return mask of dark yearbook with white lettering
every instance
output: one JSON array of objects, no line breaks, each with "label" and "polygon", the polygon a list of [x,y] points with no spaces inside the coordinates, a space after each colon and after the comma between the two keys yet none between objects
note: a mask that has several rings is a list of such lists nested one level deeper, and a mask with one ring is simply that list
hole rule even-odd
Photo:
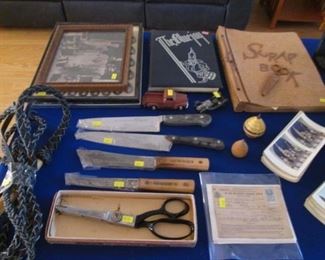
[{"label": "dark yearbook with white lettering", "polygon": [[220,77],[219,65],[216,53],[215,34],[207,32],[176,31],[152,31],[150,43],[150,67],[149,90],[154,91],[162,90],[165,88],[172,88],[179,91],[188,92],[210,92],[222,88],[222,83]]}]

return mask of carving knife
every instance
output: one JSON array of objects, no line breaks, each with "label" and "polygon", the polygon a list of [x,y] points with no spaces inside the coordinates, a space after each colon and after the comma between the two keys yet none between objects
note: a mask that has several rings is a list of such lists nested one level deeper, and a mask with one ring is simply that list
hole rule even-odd
[{"label": "carving knife", "polygon": [[196,125],[204,127],[210,124],[212,120],[211,116],[207,114],[185,114],[181,115],[163,115],[159,116],[123,117],[97,118],[79,119],[76,127],[81,129],[94,130],[110,131],[125,132],[159,132],[161,123],[171,126],[194,126]]},{"label": "carving knife", "polygon": [[110,153],[97,150],[77,149],[77,153],[83,168],[86,169],[114,168],[127,169],[148,170],[163,169],[178,169],[183,170],[206,171],[209,169],[209,158],[182,157],[158,157],[142,156],[130,155],[115,153]]},{"label": "carving knife", "polygon": [[169,179],[129,178],[105,178],[92,176],[82,175],[78,173],[65,173],[65,184],[85,187],[100,188],[116,190],[129,191],[149,191],[172,192],[189,193],[193,193],[195,188],[195,181],[188,179],[180,180],[182,179]]},{"label": "carving knife", "polygon": [[138,134],[130,133],[102,132],[104,131],[78,131],[75,133],[75,137],[78,141],[78,139],[115,146],[125,147],[159,151],[170,151],[174,143],[175,144],[180,144],[193,146],[207,148],[217,150],[224,150],[224,143],[220,140],[215,138],[199,137],[186,137],[167,135]]}]

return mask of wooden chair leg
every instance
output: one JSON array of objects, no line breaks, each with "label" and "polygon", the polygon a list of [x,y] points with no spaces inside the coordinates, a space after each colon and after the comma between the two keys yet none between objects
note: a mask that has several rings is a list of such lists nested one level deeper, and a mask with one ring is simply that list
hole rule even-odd
[{"label": "wooden chair leg", "polygon": [[275,28],[278,20],[278,17],[282,9],[285,2],[285,0],[279,0],[273,13],[270,25],[270,28],[273,29]]}]

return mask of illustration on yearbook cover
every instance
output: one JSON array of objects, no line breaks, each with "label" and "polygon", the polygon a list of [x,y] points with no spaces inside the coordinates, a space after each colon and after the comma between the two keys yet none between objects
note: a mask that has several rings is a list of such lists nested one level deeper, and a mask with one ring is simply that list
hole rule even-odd
[{"label": "illustration on yearbook cover", "polygon": [[149,86],[149,90],[153,91],[157,90],[161,90],[167,87],[171,87],[177,90],[187,92],[210,92],[222,87],[220,76],[219,68],[214,41],[214,35],[208,32],[193,32],[185,31],[181,32],[167,31],[152,31],[151,36],[150,73]]}]

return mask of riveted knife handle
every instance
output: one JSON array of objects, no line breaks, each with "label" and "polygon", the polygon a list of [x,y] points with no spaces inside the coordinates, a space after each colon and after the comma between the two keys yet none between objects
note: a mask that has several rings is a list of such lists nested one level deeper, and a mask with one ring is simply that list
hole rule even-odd
[{"label": "riveted knife handle", "polygon": [[167,139],[173,143],[176,144],[180,144],[193,146],[211,149],[218,150],[223,150],[225,147],[223,141],[220,140],[215,138],[199,137],[192,137],[172,136],[167,136]]},{"label": "riveted knife handle", "polygon": [[209,168],[209,159],[207,158],[184,157],[156,157],[156,168],[171,169],[187,170],[200,171],[207,171]]},{"label": "riveted knife handle", "polygon": [[163,123],[170,126],[194,126],[196,125],[204,127],[209,125],[211,123],[212,119],[211,115],[205,114],[188,114],[186,115],[167,115],[163,116]]},{"label": "riveted knife handle", "polygon": [[195,182],[192,180],[186,179],[188,180],[172,179],[141,179],[143,178],[139,179],[139,184],[138,188],[141,190],[150,191],[175,192],[184,193],[193,193],[195,188]]}]

